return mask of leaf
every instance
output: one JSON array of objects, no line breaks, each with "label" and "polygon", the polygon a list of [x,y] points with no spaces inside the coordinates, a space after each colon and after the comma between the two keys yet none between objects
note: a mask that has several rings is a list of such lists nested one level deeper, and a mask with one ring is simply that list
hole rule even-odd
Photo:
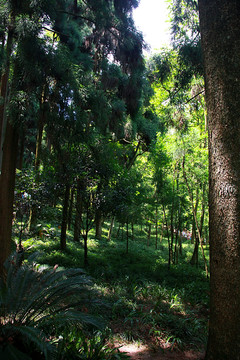
[{"label": "leaf", "polygon": [[1,360],[31,360],[31,356],[30,358],[27,354],[23,353],[13,346],[14,345],[9,344],[4,348],[3,352],[1,348],[0,349],[0,356]]}]

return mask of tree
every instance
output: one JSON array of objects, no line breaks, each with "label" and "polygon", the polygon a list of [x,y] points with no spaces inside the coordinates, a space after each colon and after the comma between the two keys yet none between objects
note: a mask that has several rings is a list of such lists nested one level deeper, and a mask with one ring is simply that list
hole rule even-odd
[{"label": "tree", "polygon": [[199,0],[200,22],[204,60],[209,133],[209,151],[210,171],[209,178],[210,248],[210,269],[211,273],[210,288],[210,314],[209,333],[206,360],[240,359],[240,244],[240,159],[239,155],[240,143],[240,120],[239,116],[240,100],[238,95],[240,90],[240,41],[239,37],[240,25],[239,21],[240,13],[240,3],[236,0]]},{"label": "tree", "polygon": [[[134,0],[108,1],[87,0],[82,1],[62,0],[58,1],[54,0],[46,2],[25,1],[21,2],[11,0],[2,2],[2,7],[0,16],[1,28],[0,40],[1,44],[1,85],[0,89],[2,100],[0,106],[0,226],[0,244],[1,248],[0,263],[0,276],[4,269],[3,264],[10,252],[12,213],[16,164],[18,145],[18,133],[23,133],[26,111],[22,111],[23,106],[29,113],[34,108],[27,103],[33,92],[35,99],[36,110],[32,120],[36,131],[36,112],[40,109],[37,150],[41,150],[42,135],[46,133],[48,140],[54,135],[49,132],[49,123],[53,124],[52,129],[64,127],[70,128],[74,122],[82,123],[82,133],[86,139],[87,132],[98,131],[107,130],[106,122],[110,120],[111,108],[113,113],[121,108],[120,112],[133,118],[137,115],[140,104],[141,88],[141,72],[143,68],[142,49],[142,36],[136,31],[131,14],[132,8],[137,6],[138,2]],[[120,65],[122,72],[122,79],[116,89],[115,104],[111,103],[108,107],[104,106],[112,96],[108,88],[104,89],[99,79],[104,72],[104,66],[110,62],[110,54],[113,62]],[[19,104],[19,111],[15,111],[14,102]],[[36,163],[38,169],[40,159],[37,154]],[[69,62],[69,66],[65,69],[66,58]],[[94,109],[101,108],[101,114]],[[12,108],[17,115],[12,116]],[[97,97],[99,106],[95,106]],[[43,109],[42,105],[47,105],[47,109]],[[36,153],[41,155],[41,151]]]}]

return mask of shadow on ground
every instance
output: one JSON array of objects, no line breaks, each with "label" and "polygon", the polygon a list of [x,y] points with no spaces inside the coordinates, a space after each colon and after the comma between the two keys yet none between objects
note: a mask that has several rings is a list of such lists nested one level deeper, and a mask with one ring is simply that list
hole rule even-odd
[{"label": "shadow on ground", "polygon": [[162,349],[157,351],[153,351],[147,348],[149,347],[143,345],[129,344],[125,344],[127,345],[122,345],[119,350],[126,353],[132,360],[151,360],[149,359],[158,360],[203,360],[204,358],[204,352],[199,352],[192,350],[182,351],[184,352],[178,351],[164,350]]}]

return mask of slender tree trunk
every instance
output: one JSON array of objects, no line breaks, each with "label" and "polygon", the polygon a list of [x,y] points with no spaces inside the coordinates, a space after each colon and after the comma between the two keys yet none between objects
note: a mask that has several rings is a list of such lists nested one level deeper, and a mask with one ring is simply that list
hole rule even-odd
[{"label": "slender tree trunk", "polygon": [[150,245],[151,231],[151,227],[152,225],[149,221],[148,228],[147,243],[148,248]]},{"label": "slender tree trunk", "polygon": [[[196,235],[196,227],[195,220],[193,217],[193,229],[192,234],[194,234],[195,244],[194,250],[191,261],[189,262],[193,265],[196,265],[197,268],[198,266],[199,261],[198,263],[199,256],[198,258],[199,248],[199,236]],[[203,193],[202,208],[199,229],[200,238],[202,239],[202,233],[204,218],[205,207],[204,200],[204,191]],[[195,213],[197,213],[197,209],[195,205]]]},{"label": "slender tree trunk", "polygon": [[[40,101],[40,108],[38,126],[38,131],[36,143],[35,164],[35,173],[36,171],[35,180],[36,184],[38,184],[40,179],[39,169],[40,165],[41,156],[42,148],[42,144],[43,130],[45,122],[46,113],[45,108],[45,95],[44,90],[43,90]],[[29,230],[32,230],[37,221],[37,204],[33,202],[30,212],[28,227]]]},{"label": "slender tree trunk", "polygon": [[23,166],[24,149],[24,146],[25,138],[23,133],[20,138],[19,145],[19,155],[17,159],[17,169],[22,170]]},{"label": "slender tree trunk", "polygon": [[182,257],[182,237],[180,233],[179,240],[179,253]]},{"label": "slender tree trunk", "polygon": [[127,232],[126,247],[126,254],[128,254],[129,248],[129,223],[127,218]]},{"label": "slender tree trunk", "polygon": [[203,242],[200,232],[198,223],[197,218],[197,214],[196,210],[194,206],[192,193],[190,189],[190,188],[186,174],[184,165],[185,161],[184,157],[183,159],[182,166],[184,179],[187,187],[189,196],[191,200],[192,210],[194,218],[197,231],[197,234],[200,244],[205,267],[206,275],[208,278],[208,268],[206,258],[204,253]]},{"label": "slender tree trunk", "polygon": [[173,222],[174,206],[174,198],[173,201],[171,209],[170,224],[170,240],[171,238],[169,245],[170,262],[173,263],[173,251],[174,235],[174,226]]},{"label": "slender tree trunk", "polygon": [[[175,226],[174,221],[175,205],[176,191],[178,191],[178,176],[179,178],[178,169],[178,162],[176,162],[174,169],[173,179],[172,186],[172,195],[173,193],[172,200],[171,212],[170,223],[171,236],[170,249],[170,260],[172,264],[173,262],[173,252],[174,236],[174,232]],[[175,190],[175,182],[177,182],[177,190]]]},{"label": "slender tree trunk", "polygon": [[[111,241],[111,238],[114,225],[114,216],[113,218],[112,216],[111,221],[110,227],[108,232],[108,236],[107,240],[110,241]],[[119,224],[119,228],[120,230],[120,226]]]},{"label": "slender tree trunk", "polygon": [[165,210],[165,208],[163,205],[163,213],[166,226],[167,231],[168,245],[168,268],[170,271],[171,263],[171,255],[170,240],[169,232],[168,228],[168,224]]},{"label": "slender tree trunk", "polygon": [[91,206],[91,194],[90,197],[86,203],[84,203],[84,204],[86,208],[86,213],[85,230],[85,234],[82,234],[84,241],[84,267],[86,267],[89,265],[88,254],[88,235],[93,223],[91,215],[91,210],[90,212]]},{"label": "slender tree trunk", "polygon": [[164,226],[164,220],[162,220],[162,227],[161,232],[160,243],[162,243],[163,236]]},{"label": "slender tree trunk", "polygon": [[4,274],[4,268],[3,266],[6,259],[10,254],[11,250],[12,221],[13,213],[14,190],[15,184],[15,177],[16,163],[18,143],[18,137],[16,128],[8,122],[5,135],[5,140],[3,145],[3,149],[2,166],[0,178],[0,276]]},{"label": "slender tree trunk", "polygon": [[199,240],[198,236],[195,236],[195,242],[193,254],[191,259],[190,262],[191,265],[196,265],[196,267],[198,267],[198,263],[199,255],[198,257],[199,250],[198,252],[199,248]]},{"label": "slender tree trunk", "polygon": [[[40,109],[38,127],[38,131],[36,143],[35,163],[35,169],[38,173],[39,169],[41,157],[42,145],[43,130],[45,121],[45,114],[46,116],[45,109],[45,96],[43,92],[40,102]],[[38,175],[37,173],[37,177],[38,179]]]},{"label": "slender tree trunk", "polygon": [[11,24],[9,25],[8,36],[6,47],[6,53],[5,62],[3,65],[3,72],[1,78],[1,89],[0,87],[2,102],[1,100],[0,107],[0,174],[2,169],[3,155],[3,148],[5,140],[5,136],[7,127],[8,120],[9,120],[7,116],[7,110],[9,99],[9,81],[10,63],[13,44],[14,30],[14,23],[15,21],[14,16],[11,16]]},{"label": "slender tree trunk", "polygon": [[175,242],[174,259],[174,264],[176,265],[178,264],[178,260],[179,244],[179,239],[180,227],[181,219],[180,221],[181,213],[180,204],[179,202],[178,211],[178,221],[176,230],[175,235]]},{"label": "slender tree trunk", "polygon": [[127,169],[130,170],[134,163],[137,157],[137,154],[141,144],[141,141],[138,141],[138,143],[132,155],[128,161],[130,162],[127,164],[126,165]]},{"label": "slender tree trunk", "polygon": [[85,233],[87,234],[82,235],[84,240],[84,265],[85,269],[89,264],[88,257],[88,246],[87,242],[88,238],[88,232]]},{"label": "slender tree trunk", "polygon": [[[194,243],[194,249],[192,257],[190,261],[191,266],[192,265],[196,265],[197,268],[198,266],[198,262],[199,256],[198,258],[199,243],[199,239],[196,233],[196,224],[195,217],[193,214],[192,232],[192,243]],[[197,214],[199,200],[198,191],[197,189],[196,194],[196,202],[194,208],[194,213]]]},{"label": "slender tree trunk", "polygon": [[121,223],[119,223],[118,226],[117,234],[117,238],[118,238],[120,233],[121,227]]},{"label": "slender tree trunk", "polygon": [[157,207],[156,205],[155,216],[155,228],[156,226],[155,231],[155,248],[157,251],[158,247],[158,214]]},{"label": "slender tree trunk", "polygon": [[67,229],[68,211],[69,202],[70,190],[70,185],[66,183],[65,192],[63,205],[62,216],[61,232],[60,243],[60,247],[62,251],[66,250],[66,233]]},{"label": "slender tree trunk", "polygon": [[240,2],[236,0],[199,0],[201,36],[204,59],[207,107],[209,124],[209,212],[210,250],[210,312],[209,333],[206,360],[240,360],[240,245],[240,158],[239,154],[240,144],[240,117],[239,113],[240,105],[240,58]]},{"label": "slender tree trunk", "polygon": [[202,199],[202,203],[201,216],[200,223],[199,227],[201,236],[202,236],[203,230],[204,221],[205,215],[205,189],[206,191],[205,186],[205,184],[203,184],[203,190]]},{"label": "slender tree trunk", "polygon": [[74,199],[75,188],[73,187],[71,187],[70,192],[71,195],[70,196],[69,206],[68,217],[68,224],[67,226],[68,230],[71,230],[72,220],[73,205]]},{"label": "slender tree trunk", "polygon": [[14,125],[10,123],[7,113],[7,109],[9,101],[9,83],[10,63],[13,44],[15,19],[13,14],[11,17],[11,22],[8,31],[8,37],[6,46],[5,61],[3,64],[3,71],[1,75],[1,86],[0,93],[2,100],[0,106],[0,276],[5,275],[4,267],[4,263],[11,251],[11,241],[13,209],[16,163],[18,139],[17,131]]},{"label": "slender tree trunk", "polygon": [[79,242],[80,238],[80,233],[82,222],[83,203],[82,199],[81,188],[81,183],[79,179],[78,178],[77,185],[77,190],[76,203],[75,207],[76,207],[75,213],[74,232],[74,240],[75,242]]},{"label": "slender tree trunk", "polygon": [[102,231],[102,224],[103,220],[102,213],[100,209],[97,209],[95,213],[95,222],[96,228],[95,235],[96,239],[101,239]]},{"label": "slender tree trunk", "polygon": [[191,243],[194,244],[196,243],[196,225],[195,220],[193,215],[192,224],[192,230]]}]

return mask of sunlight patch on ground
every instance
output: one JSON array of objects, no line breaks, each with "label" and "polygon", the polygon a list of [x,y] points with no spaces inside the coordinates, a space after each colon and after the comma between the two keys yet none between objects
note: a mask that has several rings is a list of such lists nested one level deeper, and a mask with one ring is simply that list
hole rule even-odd
[{"label": "sunlight patch on ground", "polygon": [[121,352],[125,352],[129,354],[129,355],[134,354],[140,353],[146,351],[147,349],[147,347],[143,345],[133,344],[125,344],[127,345],[120,346],[119,351]]}]

